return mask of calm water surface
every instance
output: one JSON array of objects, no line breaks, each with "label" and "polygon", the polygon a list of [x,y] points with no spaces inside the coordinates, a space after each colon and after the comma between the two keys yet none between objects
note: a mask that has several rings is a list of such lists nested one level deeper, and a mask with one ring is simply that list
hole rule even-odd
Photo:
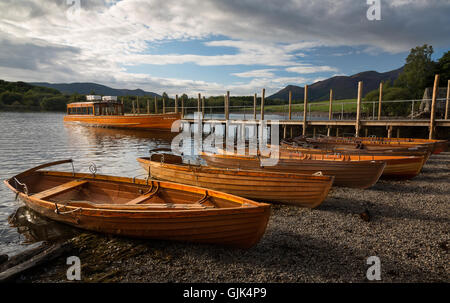
[{"label": "calm water surface", "polygon": [[[44,240],[52,240],[73,233],[75,229],[45,219],[24,207],[22,201],[15,201],[15,195],[3,184],[3,180],[11,177],[25,170],[44,163],[64,159],[73,159],[76,172],[89,172],[89,167],[93,161],[99,174],[127,176],[133,177],[147,174],[138,164],[135,158],[148,155],[149,148],[170,147],[170,143],[174,135],[169,132],[139,131],[96,128],[73,124],[63,123],[63,113],[18,113],[0,112],[0,177],[1,181],[0,188],[0,254],[13,255]],[[71,164],[66,164],[54,168],[60,170],[71,171]]]}]

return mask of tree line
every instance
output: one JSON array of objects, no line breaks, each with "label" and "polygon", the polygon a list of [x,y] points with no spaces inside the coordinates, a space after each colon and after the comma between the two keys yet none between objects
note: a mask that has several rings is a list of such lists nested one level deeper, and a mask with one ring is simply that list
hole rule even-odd
[{"label": "tree line", "polygon": [[[447,87],[448,80],[450,79],[450,51],[447,51],[441,58],[436,61],[432,61],[432,55],[434,51],[432,46],[426,44],[412,49],[406,59],[406,63],[402,72],[396,80],[392,83],[388,81],[383,83],[383,100],[409,100],[422,99],[426,88],[433,87],[435,74],[440,74],[440,86]],[[412,104],[402,103],[384,103],[382,109],[382,115],[391,116],[406,115],[410,110]],[[367,93],[365,97],[364,101],[377,101],[379,98],[379,89]],[[418,101],[416,104],[417,109],[420,105]]]}]

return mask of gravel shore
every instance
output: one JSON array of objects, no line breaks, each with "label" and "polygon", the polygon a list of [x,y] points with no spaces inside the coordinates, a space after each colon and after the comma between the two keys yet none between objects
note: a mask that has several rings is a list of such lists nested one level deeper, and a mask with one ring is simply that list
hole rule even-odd
[{"label": "gravel shore", "polygon": [[381,180],[371,189],[363,190],[335,187],[321,206],[313,210],[274,204],[266,233],[258,245],[248,251],[213,246],[159,241],[143,241],[89,233],[83,233],[70,240],[73,248],[72,253],[32,270],[17,281],[66,282],[66,257],[73,255],[80,256],[82,267],[82,281],[87,282],[294,282],[366,282],[367,257],[378,256],[381,261],[381,282],[450,282],[450,269],[448,256],[450,217],[450,152],[431,156],[421,174],[412,180],[404,181]]}]

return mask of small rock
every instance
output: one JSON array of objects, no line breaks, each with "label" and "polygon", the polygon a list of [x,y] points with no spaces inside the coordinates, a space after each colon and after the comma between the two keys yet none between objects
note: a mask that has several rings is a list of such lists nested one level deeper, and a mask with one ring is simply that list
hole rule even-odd
[{"label": "small rock", "polygon": [[7,256],[9,255],[3,254],[1,255],[0,256],[0,265],[8,261],[9,257]]},{"label": "small rock", "polygon": [[365,211],[359,214],[361,219],[367,222],[369,222],[371,218],[369,211],[366,209]]}]

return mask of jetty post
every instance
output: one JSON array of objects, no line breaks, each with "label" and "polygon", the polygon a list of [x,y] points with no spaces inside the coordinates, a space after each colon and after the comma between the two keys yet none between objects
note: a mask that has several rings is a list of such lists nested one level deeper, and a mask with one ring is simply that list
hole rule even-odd
[{"label": "jetty post", "polygon": [[181,100],[181,118],[184,118],[184,112],[185,114],[184,105],[184,95],[182,95]]},{"label": "jetty post", "polygon": [[203,96],[202,101],[202,117],[204,120],[205,114],[205,96]]},{"label": "jetty post", "polygon": [[175,113],[178,113],[178,95],[176,95],[175,98]]},{"label": "jetty post", "polygon": [[158,114],[157,97],[156,95],[154,98],[155,103],[154,101],[155,105],[155,114]]},{"label": "jetty post", "polygon": [[379,95],[378,112],[378,120],[381,120],[381,114],[382,104],[383,88],[383,84],[381,81],[379,88]]},{"label": "jetty post", "polygon": [[304,105],[303,122],[303,131],[302,133],[304,137],[306,135],[307,121],[307,114],[308,96],[308,85],[305,85],[304,90]]},{"label": "jetty post", "polygon": [[[332,109],[333,95],[333,91],[334,90],[330,89],[329,106],[329,121],[333,120],[332,119]],[[331,128],[330,124],[329,126],[328,124],[327,131],[327,136],[330,136]]]},{"label": "jetty post", "polygon": [[292,116],[292,91],[289,91],[289,120],[291,120]]},{"label": "jetty post", "polygon": [[139,100],[139,96],[137,96],[136,104],[137,110],[138,115],[140,112]]},{"label": "jetty post", "polygon": [[255,92],[254,96],[253,111],[253,119],[256,120],[256,107],[257,99],[257,95]]},{"label": "jetty post", "polygon": [[448,80],[447,92],[446,99],[446,105],[445,116],[445,120],[449,119],[448,118],[449,109],[450,97],[450,80]]},{"label": "jetty post", "polygon": [[165,102],[165,98],[164,94],[162,98],[163,106],[163,114],[167,113],[166,112]]},{"label": "jetty post", "polygon": [[260,120],[263,121],[264,119],[264,109],[265,93],[265,88],[262,89],[261,104],[261,116]]},{"label": "jetty post", "polygon": [[201,111],[200,107],[201,99],[201,95],[199,92],[198,96],[197,105],[197,112],[200,112]]},{"label": "jetty post", "polygon": [[361,109],[362,91],[363,83],[364,82],[360,81],[358,83],[358,90],[357,105],[357,109],[355,127],[355,137],[359,137],[360,127],[360,119]]},{"label": "jetty post", "polygon": [[431,110],[430,120],[429,133],[429,139],[433,139],[435,130],[435,118],[436,104],[436,100],[438,92],[439,84],[439,74],[436,74],[434,83],[432,99]]},{"label": "jetty post", "polygon": [[225,120],[229,121],[229,107],[230,93],[228,90],[225,96]]}]

